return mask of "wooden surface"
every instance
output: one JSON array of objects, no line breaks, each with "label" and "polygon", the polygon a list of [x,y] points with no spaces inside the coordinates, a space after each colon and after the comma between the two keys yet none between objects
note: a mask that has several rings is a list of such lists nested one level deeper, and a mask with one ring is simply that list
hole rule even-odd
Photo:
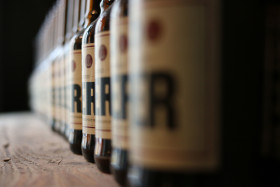
[{"label": "wooden surface", "polygon": [[42,122],[42,120],[30,113],[15,113],[11,114],[0,115],[0,187],[13,186],[34,186],[38,187],[43,186],[72,186],[111,187],[118,186],[111,175],[104,174],[97,170],[96,165],[86,162],[83,156],[75,155],[70,151],[68,143],[60,136],[52,132],[48,126]]}]

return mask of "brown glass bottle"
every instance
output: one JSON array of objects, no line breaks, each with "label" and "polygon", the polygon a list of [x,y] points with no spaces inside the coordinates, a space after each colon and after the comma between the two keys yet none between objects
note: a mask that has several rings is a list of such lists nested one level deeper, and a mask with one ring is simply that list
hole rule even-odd
[{"label": "brown glass bottle", "polygon": [[82,132],[82,111],[81,78],[81,40],[79,39],[80,25],[79,26],[80,14],[81,0],[74,0],[74,9],[73,28],[73,32],[75,33],[70,42],[70,78],[71,76],[70,90],[71,94],[69,99],[71,100],[70,109],[71,107],[70,114],[70,127],[68,140],[69,142],[71,151],[76,154],[82,154],[81,150]]},{"label": "brown glass bottle", "polygon": [[64,30],[63,32],[64,25],[63,18],[64,18],[63,14],[64,10],[61,8],[65,8],[65,5],[63,5],[64,1],[57,1],[55,15],[55,23],[54,32],[57,36],[57,40],[55,41],[57,44],[57,54],[56,58],[57,68],[57,78],[56,82],[57,86],[56,90],[57,94],[57,109],[56,113],[57,123],[55,130],[58,133],[60,133],[62,128],[63,128],[65,122],[64,113],[64,103],[65,101],[63,96],[64,94],[63,85],[64,87],[64,59],[63,52],[64,34]]},{"label": "brown glass bottle", "polygon": [[70,109],[71,102],[70,97],[70,86],[71,82],[70,77],[70,69],[71,65],[70,60],[70,42],[71,38],[73,35],[73,31],[72,29],[73,25],[74,5],[74,0],[68,0],[67,8],[66,27],[65,41],[64,48],[64,56],[66,69],[65,75],[66,73],[65,86],[66,91],[65,89],[66,111],[66,124],[64,132],[65,139],[66,138],[68,141],[70,129],[70,120],[69,120],[71,112]]},{"label": "brown glass bottle", "polygon": [[219,101],[220,97],[219,76],[219,60],[220,50],[219,46],[218,1],[197,2],[187,1],[135,0],[130,2],[129,9],[130,14],[129,23],[129,63],[130,67],[129,72],[131,102],[130,113],[130,148],[129,153],[130,161],[129,180],[130,186],[138,187],[167,186],[206,186],[208,179],[218,171],[220,163],[220,145],[219,138],[220,110]]},{"label": "brown glass bottle", "polygon": [[100,4],[101,12],[100,16],[97,21],[95,31],[95,93],[96,115],[95,119],[96,125],[96,132],[95,155],[95,161],[98,168],[103,172],[110,173],[111,146],[111,116],[110,75],[110,22],[111,4],[115,1],[111,0],[103,0]]},{"label": "brown glass bottle", "polygon": [[54,48],[53,46],[53,50],[50,55],[50,58],[52,62],[53,84],[53,89],[52,87],[53,93],[53,99],[54,97],[53,104],[53,112],[54,122],[52,128],[53,131],[58,132],[59,128],[61,124],[60,117],[60,104],[59,93],[60,95],[59,86],[60,84],[59,79],[60,81],[59,75],[60,77],[59,70],[60,70],[59,66],[61,47],[59,44],[58,40],[59,36],[57,32],[56,33],[58,26],[58,10],[54,8],[58,6],[57,5],[56,3],[55,7],[51,10],[51,13],[53,17],[51,23],[51,30],[55,31],[53,32],[53,36],[52,41]]},{"label": "brown glass bottle", "polygon": [[58,1],[57,23],[56,30],[58,37],[57,41],[59,46],[60,46],[60,50],[58,58],[59,74],[58,84],[59,102],[59,117],[60,125],[57,131],[60,135],[64,135],[65,124],[66,120],[65,115],[66,110],[65,109],[65,105],[66,101],[64,95],[65,97],[65,88],[64,90],[65,82],[65,60],[64,55],[65,31],[66,24],[65,20],[66,16],[66,1],[64,0],[62,1]]},{"label": "brown glass bottle", "polygon": [[[49,52],[49,57],[48,57],[50,62],[52,79],[51,89],[52,95],[52,119],[51,127],[52,131],[55,131],[56,117],[55,118],[56,108],[56,84],[55,86],[56,81],[55,64],[53,60],[53,55],[52,55],[55,48],[55,35],[53,34],[51,35],[49,34],[50,40],[48,40],[49,49],[52,49]],[[51,33],[49,27],[51,26],[45,26],[46,28],[46,32],[49,33]],[[46,40],[46,35],[44,39]],[[51,25],[50,23],[49,25]]]},{"label": "brown glass bottle", "polygon": [[111,90],[112,112],[112,147],[111,170],[113,175],[115,179],[120,185],[124,185],[126,183],[126,179],[128,166],[128,141],[129,137],[128,132],[128,89],[127,91],[128,83],[128,17],[128,0],[117,0],[112,7],[111,16],[111,36],[110,40],[111,50]]},{"label": "brown glass bottle", "polygon": [[63,0],[59,1],[59,23],[58,27],[59,43],[60,43],[62,47],[61,58],[61,65],[60,63],[61,70],[60,68],[61,80],[60,78],[61,84],[60,88],[61,94],[61,98],[60,96],[61,102],[61,126],[59,130],[60,135],[64,136],[65,135],[65,131],[67,124],[67,120],[66,115],[67,111],[66,104],[67,100],[66,99],[66,83],[67,85],[66,78],[66,66],[67,58],[65,57],[65,53],[66,33],[67,22],[68,6],[68,0]]},{"label": "brown glass bottle", "polygon": [[82,42],[82,84],[83,90],[82,88],[83,102],[83,131],[82,148],[82,152],[85,159],[90,162],[94,162],[95,133],[95,121],[94,117],[95,113],[94,88],[95,85],[94,80],[94,65],[95,67],[94,58],[94,31],[96,20],[100,13],[100,9],[99,5],[101,0],[88,0],[87,5],[85,17],[86,19],[85,25],[86,29],[84,30]]}]

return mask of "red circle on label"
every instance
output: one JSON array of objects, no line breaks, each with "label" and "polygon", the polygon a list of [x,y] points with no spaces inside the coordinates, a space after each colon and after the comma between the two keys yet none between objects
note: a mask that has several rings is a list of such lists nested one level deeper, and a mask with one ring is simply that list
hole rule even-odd
[{"label": "red circle on label", "polygon": [[99,50],[99,58],[101,61],[105,60],[105,59],[107,55],[107,50],[105,46],[103,45],[102,44]]},{"label": "red circle on label", "polygon": [[72,71],[74,72],[76,68],[76,64],[74,60],[72,62]]},{"label": "red circle on label", "polygon": [[152,20],[148,23],[147,30],[147,35],[149,40],[153,41],[158,40],[162,32],[162,28],[160,23],[156,20]]},{"label": "red circle on label", "polygon": [[126,52],[128,44],[128,40],[126,35],[121,35],[119,41],[119,45],[121,52]]},{"label": "red circle on label", "polygon": [[89,68],[92,66],[93,60],[91,55],[89,54],[87,54],[85,62],[86,62],[86,67]]}]

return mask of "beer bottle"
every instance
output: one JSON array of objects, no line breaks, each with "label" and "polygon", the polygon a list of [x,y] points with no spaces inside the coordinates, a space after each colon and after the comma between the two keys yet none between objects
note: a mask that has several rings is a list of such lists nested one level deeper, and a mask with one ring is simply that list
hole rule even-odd
[{"label": "beer bottle", "polygon": [[133,0],[129,5],[130,16],[129,21],[129,71],[131,112],[130,125],[130,163],[129,180],[130,186],[144,187],[155,186],[206,186],[199,176],[207,175],[216,172],[220,163],[219,152],[220,148],[219,139],[220,114],[219,103],[220,86],[219,81],[219,48],[219,4],[217,0],[210,1],[138,0]]},{"label": "beer bottle", "polygon": [[128,0],[117,0],[114,4],[112,8],[111,19],[111,36],[110,40],[111,48],[111,91],[112,113],[112,147],[111,170],[113,174],[115,179],[119,184],[124,185],[126,181],[126,177],[128,164],[128,110],[127,111],[128,95],[127,91],[128,85],[128,55],[127,57],[128,49]]},{"label": "beer bottle", "polygon": [[58,18],[57,3],[53,8],[50,13],[52,17],[50,25],[51,24],[49,28],[52,35],[52,51],[50,54],[50,61],[52,61],[52,82],[53,102],[53,112],[54,122],[52,128],[55,132],[59,132],[60,124],[61,126],[60,115],[60,93],[59,89],[60,83],[59,78],[60,74],[59,69],[60,71],[59,64],[61,51],[61,47],[58,42],[58,36],[59,38],[57,31],[58,21],[57,16]]},{"label": "beer bottle", "polygon": [[60,129],[62,128],[63,124],[63,106],[62,108],[63,103],[62,94],[63,94],[62,89],[62,84],[63,76],[62,72],[63,60],[63,47],[62,43],[63,39],[63,36],[60,31],[62,26],[60,16],[61,15],[60,8],[61,4],[60,6],[61,1],[57,1],[55,5],[54,16],[54,26],[52,32],[54,33],[55,37],[55,41],[54,41],[56,46],[54,59],[55,63],[55,94],[56,92],[55,97],[56,97],[55,102],[56,106],[55,113],[56,122],[55,127],[55,131],[60,134]]},{"label": "beer bottle", "polygon": [[101,5],[100,3],[101,12],[100,16],[97,21],[95,31],[95,94],[96,114],[95,118],[96,126],[96,133],[95,156],[95,161],[98,168],[103,172],[110,173],[111,144],[111,115],[110,76],[110,16],[111,10],[110,6],[113,2],[113,0],[102,0]]},{"label": "beer bottle", "polygon": [[68,0],[67,5],[66,29],[65,38],[64,51],[65,67],[66,80],[66,85],[65,89],[66,89],[65,93],[66,105],[66,121],[65,134],[65,138],[68,139],[69,138],[70,126],[70,118],[71,110],[70,112],[71,101],[72,101],[70,97],[71,87],[71,79],[70,74],[72,67],[70,60],[70,42],[71,38],[73,35],[73,29],[72,31],[74,12],[74,0]]},{"label": "beer bottle", "polygon": [[56,81],[57,87],[56,85],[57,99],[57,109],[56,114],[57,124],[55,129],[57,133],[61,133],[61,128],[63,128],[64,122],[64,107],[63,109],[64,102],[63,93],[64,95],[63,88],[62,90],[63,86],[64,75],[63,70],[64,66],[63,49],[63,36],[62,29],[63,23],[61,17],[62,17],[61,10],[62,4],[61,6],[62,1],[57,1],[56,5],[55,18],[55,24],[54,31],[53,31],[56,35],[57,52],[56,61],[56,67],[57,77]]},{"label": "beer bottle", "polygon": [[58,31],[59,39],[58,37],[59,43],[62,47],[62,53],[60,54],[61,58],[60,67],[60,91],[61,95],[60,99],[61,99],[60,111],[61,121],[61,125],[59,131],[60,134],[64,136],[67,122],[66,121],[66,111],[67,113],[66,104],[66,96],[65,98],[66,92],[66,61],[67,59],[65,57],[65,45],[66,39],[65,41],[66,29],[67,7],[67,6],[68,0],[61,0],[59,4],[59,8],[58,23],[59,23],[57,33]]},{"label": "beer bottle", "polygon": [[87,0],[87,6],[85,14],[85,24],[84,28],[86,28],[83,35],[82,44],[82,81],[83,115],[82,113],[83,121],[83,131],[82,148],[82,152],[85,159],[90,162],[94,162],[95,133],[95,117],[94,119],[95,111],[95,72],[94,67],[95,69],[94,48],[94,30],[92,31],[93,27],[94,28],[92,23],[96,23],[96,20],[99,15],[100,11],[99,3],[100,5],[100,0]]},{"label": "beer bottle", "polygon": [[71,108],[70,113],[70,122],[71,126],[68,139],[69,141],[71,151],[76,154],[82,154],[81,150],[82,132],[82,95],[81,66],[81,43],[77,36],[79,35],[80,30],[80,26],[78,25],[80,17],[81,0],[74,0],[74,9],[73,28],[73,32],[75,33],[70,42],[70,68],[71,66],[70,73],[70,77],[71,81],[70,88],[70,97],[71,101],[70,108]]},{"label": "beer bottle", "polygon": [[[53,32],[49,32],[51,31],[50,27],[53,28],[50,26],[48,26],[47,29],[48,35],[50,35],[49,42],[46,43],[50,46],[51,51],[48,58],[50,62],[51,70],[51,83],[52,101],[52,116],[53,120],[52,121],[51,128],[54,132],[55,131],[55,127],[57,122],[56,115],[56,65],[54,60],[55,52],[55,48],[56,46],[54,45],[55,41],[55,36]],[[47,39],[46,37],[45,40]]]}]

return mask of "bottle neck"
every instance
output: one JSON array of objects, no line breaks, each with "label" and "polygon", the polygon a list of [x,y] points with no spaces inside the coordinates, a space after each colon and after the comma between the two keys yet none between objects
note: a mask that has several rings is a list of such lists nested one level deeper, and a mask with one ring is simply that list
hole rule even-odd
[{"label": "bottle neck", "polygon": [[101,1],[102,0],[87,0],[87,2],[85,14],[85,19],[84,28],[88,27],[92,21],[93,22],[98,17],[100,13],[100,9],[99,5]]},{"label": "bottle neck", "polygon": [[67,27],[66,29],[67,25],[67,13],[68,15],[67,10],[68,0],[63,0],[65,1],[61,1],[60,10],[61,14],[60,18],[61,16],[62,27],[61,32],[63,36],[63,45],[65,44],[66,40],[66,33],[67,35],[66,31]]},{"label": "bottle neck", "polygon": [[74,6],[74,0],[68,0],[67,9],[67,15],[66,22],[67,20],[66,27],[66,41],[70,41],[73,31],[72,30],[73,26],[73,22]]},{"label": "bottle neck", "polygon": [[78,32],[79,31],[79,27],[78,23],[79,25],[80,15],[80,10],[81,0],[74,0],[74,10],[73,25],[73,30],[74,34]]},{"label": "bottle neck", "polygon": [[86,5],[88,0],[81,0],[80,9],[79,23],[78,27],[79,25],[79,29],[80,31],[83,27],[85,23],[85,17]]},{"label": "bottle neck", "polygon": [[109,7],[110,7],[111,4],[113,4],[114,0],[102,0],[100,4],[100,7],[101,11],[100,15]]}]

